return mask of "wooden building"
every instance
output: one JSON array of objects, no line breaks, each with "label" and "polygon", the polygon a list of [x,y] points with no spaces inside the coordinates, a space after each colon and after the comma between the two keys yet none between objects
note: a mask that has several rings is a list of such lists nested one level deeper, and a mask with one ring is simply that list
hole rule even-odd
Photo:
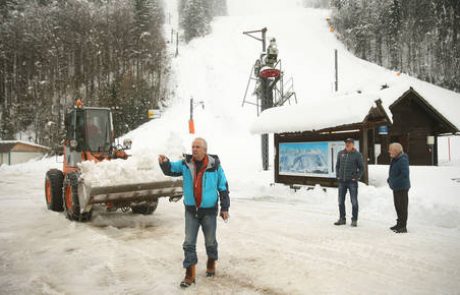
[{"label": "wooden building", "polygon": [[[388,144],[392,142],[397,142],[401,143],[405,151],[409,156],[411,165],[437,165],[438,158],[437,143],[438,136],[445,134],[454,134],[459,132],[459,128],[451,122],[426,99],[413,88],[411,87],[397,98],[389,107],[391,111],[393,123],[388,129],[388,134],[379,134],[378,129],[369,130],[368,138],[370,143],[381,144],[381,152],[376,161],[374,153],[369,153],[370,163],[389,164],[390,160],[388,153]],[[428,143],[431,139],[431,144]]]},{"label": "wooden building", "polygon": [[[306,148],[302,152],[300,144],[327,142],[339,142],[349,137],[356,139],[359,144],[359,149],[365,160],[366,172],[362,181],[368,183],[367,164],[389,164],[388,145],[393,142],[398,142],[402,144],[405,152],[409,155],[410,165],[437,165],[437,137],[452,134],[459,134],[460,124],[460,94],[426,83],[418,83],[417,90],[410,86],[394,87],[390,89],[384,88],[377,93],[334,96],[302,105],[289,106],[265,110],[252,126],[252,133],[274,133],[275,157],[274,161],[275,179],[276,183],[336,186],[336,180],[331,172],[334,168],[330,167],[327,177],[307,172],[303,173],[284,173],[281,166],[288,160],[284,158],[282,148],[288,143],[297,148],[289,153],[296,156],[303,154],[305,159],[310,152]],[[337,150],[329,150],[328,159],[333,158]],[[291,163],[292,165],[303,166],[296,163]],[[322,172],[315,167],[315,172]]]},{"label": "wooden building", "polygon": [[0,141],[0,165],[12,165],[26,162],[32,159],[36,159],[42,157],[51,151],[48,147],[28,142],[22,141],[8,140]]},{"label": "wooden building", "polygon": [[[385,110],[380,100],[372,101],[365,97],[357,95],[343,99],[330,100],[326,103],[322,101],[315,104],[310,104],[297,108],[293,106],[286,108],[288,115],[279,110],[272,110],[273,114],[268,116],[268,121],[277,122],[267,129],[262,128],[260,132],[268,132],[272,130],[276,130],[280,127],[289,132],[274,132],[275,153],[274,166],[275,183],[312,185],[319,184],[326,186],[337,186],[337,181],[335,167],[338,152],[345,147],[344,139],[354,138],[357,149],[364,155],[369,153],[371,141],[367,137],[370,130],[391,124],[391,120]],[[361,181],[368,183],[368,162],[366,157],[364,156],[364,173]],[[286,124],[283,128],[283,121],[288,118],[294,122],[302,121],[305,125],[294,124],[290,126]],[[358,100],[362,104],[355,106],[349,102]],[[315,126],[308,129],[304,126]],[[347,108],[354,109],[351,113]],[[317,114],[324,114],[319,118]],[[294,110],[290,115],[289,110]]]}]

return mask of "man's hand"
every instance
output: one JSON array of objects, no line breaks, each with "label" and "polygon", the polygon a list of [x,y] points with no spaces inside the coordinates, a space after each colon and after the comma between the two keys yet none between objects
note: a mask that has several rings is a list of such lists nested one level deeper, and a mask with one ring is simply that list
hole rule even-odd
[{"label": "man's hand", "polygon": [[229,215],[228,211],[221,211],[220,214],[221,218],[225,221],[227,221],[229,219]]},{"label": "man's hand", "polygon": [[162,163],[166,162],[170,160],[164,155],[159,155],[159,158],[158,159],[160,164],[164,164]]}]

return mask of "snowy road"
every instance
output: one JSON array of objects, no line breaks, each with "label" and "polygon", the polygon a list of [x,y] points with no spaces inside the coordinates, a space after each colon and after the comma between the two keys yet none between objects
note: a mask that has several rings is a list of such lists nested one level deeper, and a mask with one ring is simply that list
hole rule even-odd
[{"label": "snowy road", "polygon": [[[394,216],[390,214],[379,215],[373,207],[380,200],[373,200],[372,187],[363,187],[360,224],[358,228],[332,226],[336,217],[335,190],[322,191],[318,189],[293,193],[282,187],[267,188],[247,195],[234,191],[230,223],[218,222],[218,229],[220,256],[218,277],[209,280],[204,274],[205,255],[201,233],[198,246],[200,262],[197,284],[187,294],[446,294],[455,294],[459,291],[460,233],[458,225],[448,228],[418,222],[409,220],[409,235],[397,235],[388,230]],[[43,194],[43,175],[47,167],[56,165],[51,160],[34,165],[0,170],[0,276],[1,294],[181,294],[178,284],[182,276],[183,207],[181,203],[173,203],[163,200],[153,216],[134,216],[130,214],[97,212],[90,223],[85,224],[70,222],[63,215],[46,210]],[[391,199],[387,199],[382,209],[391,208]]]}]

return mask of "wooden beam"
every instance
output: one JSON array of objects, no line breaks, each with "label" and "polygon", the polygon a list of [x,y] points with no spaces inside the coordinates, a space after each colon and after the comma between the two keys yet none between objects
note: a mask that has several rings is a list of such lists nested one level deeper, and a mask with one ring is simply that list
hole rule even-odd
[{"label": "wooden beam", "polygon": [[367,128],[363,128],[362,130],[362,134],[361,138],[362,140],[361,151],[363,158],[364,170],[363,181],[367,184],[369,184],[368,165],[368,130]]}]

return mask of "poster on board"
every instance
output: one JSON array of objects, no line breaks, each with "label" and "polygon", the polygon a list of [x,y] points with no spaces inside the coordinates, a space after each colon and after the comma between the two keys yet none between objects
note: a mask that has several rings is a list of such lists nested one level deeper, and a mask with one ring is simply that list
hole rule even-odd
[{"label": "poster on board", "polygon": [[[342,141],[323,141],[319,142],[283,142],[279,143],[279,175],[296,176],[325,177],[323,178],[335,178],[336,176],[335,166],[337,161],[337,155],[339,151],[345,148],[345,143]],[[355,148],[359,151],[359,142],[355,140]]]}]

